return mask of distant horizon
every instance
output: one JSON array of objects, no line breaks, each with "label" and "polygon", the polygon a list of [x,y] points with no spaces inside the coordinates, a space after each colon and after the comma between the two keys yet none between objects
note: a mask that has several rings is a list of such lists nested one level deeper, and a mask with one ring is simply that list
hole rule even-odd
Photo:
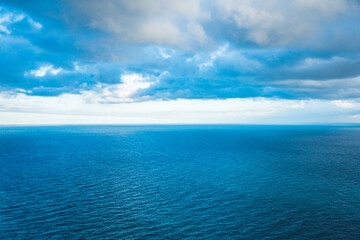
[{"label": "distant horizon", "polygon": [[284,126],[285,127],[302,127],[300,126],[307,127],[356,127],[356,128],[360,127],[360,123],[322,123],[316,124],[312,123],[306,124],[253,124],[231,123],[182,123],[184,124],[168,123],[169,124],[164,123],[156,124],[157,123],[149,124],[144,124],[140,123],[136,124],[130,123],[123,123],[121,124],[0,124],[0,128],[3,127],[62,127],[79,127],[83,126],[96,127],[101,127],[105,126],[112,127],[149,127],[174,126],[174,127],[178,126],[182,126],[186,127],[187,126],[202,127],[210,126],[208,127],[217,126],[245,126],[243,127],[249,126],[249,127],[253,126],[276,127],[276,126],[280,127]]}]

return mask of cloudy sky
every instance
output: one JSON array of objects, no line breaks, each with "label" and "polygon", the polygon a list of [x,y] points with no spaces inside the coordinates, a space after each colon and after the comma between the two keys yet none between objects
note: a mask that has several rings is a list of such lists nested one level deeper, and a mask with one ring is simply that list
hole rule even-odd
[{"label": "cloudy sky", "polygon": [[360,123],[360,2],[356,0],[291,0],[185,0],[179,1],[157,0],[47,0],[0,0],[0,124],[110,124],[133,123],[229,123],[276,124]]}]

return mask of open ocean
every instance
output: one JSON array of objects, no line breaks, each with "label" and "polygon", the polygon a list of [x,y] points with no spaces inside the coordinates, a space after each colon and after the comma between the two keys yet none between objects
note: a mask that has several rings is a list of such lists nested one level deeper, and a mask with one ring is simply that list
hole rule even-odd
[{"label": "open ocean", "polygon": [[216,125],[212,126],[72,126],[50,127],[0,127],[0,239],[252,239],[360,239],[360,128],[336,126],[247,126]]}]

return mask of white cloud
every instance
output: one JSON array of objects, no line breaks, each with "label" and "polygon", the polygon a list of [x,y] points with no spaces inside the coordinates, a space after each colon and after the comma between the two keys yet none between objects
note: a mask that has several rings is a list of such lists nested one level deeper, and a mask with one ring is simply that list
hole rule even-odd
[{"label": "white cloud", "polygon": [[63,68],[52,68],[51,67],[50,72],[52,75],[56,75],[63,70],[61,69]]},{"label": "white cloud", "polygon": [[347,61],[347,59],[341,57],[335,56],[329,59],[313,58],[306,58],[293,68],[295,70],[303,70],[319,68],[323,67],[327,67],[331,65],[341,64],[342,63],[346,63]]},{"label": "white cloud", "polygon": [[[11,31],[6,27],[12,24],[20,21],[24,19],[25,17],[26,16],[22,14],[4,13],[0,12],[0,33],[2,32],[7,34],[11,34]],[[0,11],[2,10],[1,8]]]},{"label": "white cloud", "polygon": [[[218,70],[222,68],[226,68],[231,69],[236,71],[249,72],[256,71],[262,66],[260,62],[255,59],[248,58],[242,51],[236,50],[229,50],[229,45],[225,44],[209,55],[211,56],[198,54],[193,57],[186,60],[187,62],[196,61],[201,62],[197,65],[200,71],[205,71],[215,67]],[[206,61],[202,60],[206,58]]]},{"label": "white cloud", "polygon": [[348,101],[340,100],[335,100],[331,102],[337,106],[337,107],[342,108],[352,108],[356,105],[353,103]]},{"label": "white cloud", "polygon": [[160,47],[158,47],[158,51],[161,57],[165,59],[167,59],[171,58],[171,54],[165,49]]},{"label": "white cloud", "polygon": [[217,58],[223,55],[227,50],[229,46],[227,45],[229,44],[224,44],[226,45],[222,46],[216,51],[212,53],[211,52],[210,59],[206,62],[204,62],[198,65],[199,69],[202,70],[206,70],[208,68],[213,67],[213,64],[216,59]]},{"label": "white cloud", "polygon": [[4,26],[0,25],[0,33],[3,33],[1,32],[8,34],[12,33]]},{"label": "white cloud", "polygon": [[11,30],[8,28],[13,24],[19,22],[25,19],[31,24],[31,26],[37,29],[41,29],[42,27],[42,25],[38,22],[34,21],[33,19],[26,15],[21,13],[22,14],[7,11],[2,8],[0,8],[0,33],[11,34]]},{"label": "white cloud", "polygon": [[[65,94],[55,97],[28,96],[24,94],[10,95],[4,93],[0,95],[0,124],[117,124],[192,123],[232,123],[255,124],[297,124],[346,123],[360,123],[359,115],[360,111],[360,99],[352,101],[351,113],[347,103],[341,102],[340,105],[346,108],[338,107],[339,103],[323,100],[286,100],[262,98],[207,100],[196,99],[190,100],[182,99],[167,101],[156,101],[103,104],[99,102],[89,102],[86,95]],[[129,84],[139,81],[139,77],[129,76],[124,79]]]},{"label": "white cloud", "polygon": [[46,75],[47,71],[48,71],[53,67],[50,65],[46,66],[43,66],[36,70],[31,70],[30,73],[31,74],[34,76],[39,77],[44,77]]},{"label": "white cloud", "polygon": [[124,74],[120,76],[122,83],[118,84],[107,86],[98,85],[99,89],[88,91],[84,91],[83,94],[89,102],[103,102],[107,103],[112,102],[110,103],[123,102],[133,102],[134,100],[133,95],[137,93],[139,90],[148,88],[156,81],[156,77],[151,76],[143,76],[142,74],[134,73],[127,73],[129,74]]},{"label": "white cloud", "polygon": [[[33,70],[31,70],[30,73],[32,75],[36,77],[43,77],[47,75],[47,74],[56,75],[62,71],[62,68],[54,68],[54,66],[52,65],[43,65],[45,66],[41,66],[39,69]],[[25,75],[28,75],[29,73],[26,72]]]},{"label": "white cloud", "polygon": [[37,29],[41,29],[43,27],[41,23],[40,25],[40,23],[33,20],[32,18],[28,17],[28,21],[33,27]]}]

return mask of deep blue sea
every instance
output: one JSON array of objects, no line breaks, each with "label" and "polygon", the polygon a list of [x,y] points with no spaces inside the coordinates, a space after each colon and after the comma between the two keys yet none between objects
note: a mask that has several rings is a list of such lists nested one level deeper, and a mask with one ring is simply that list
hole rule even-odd
[{"label": "deep blue sea", "polygon": [[252,239],[360,239],[360,128],[336,126],[213,126],[72,126],[50,127],[0,127],[0,239]]}]

